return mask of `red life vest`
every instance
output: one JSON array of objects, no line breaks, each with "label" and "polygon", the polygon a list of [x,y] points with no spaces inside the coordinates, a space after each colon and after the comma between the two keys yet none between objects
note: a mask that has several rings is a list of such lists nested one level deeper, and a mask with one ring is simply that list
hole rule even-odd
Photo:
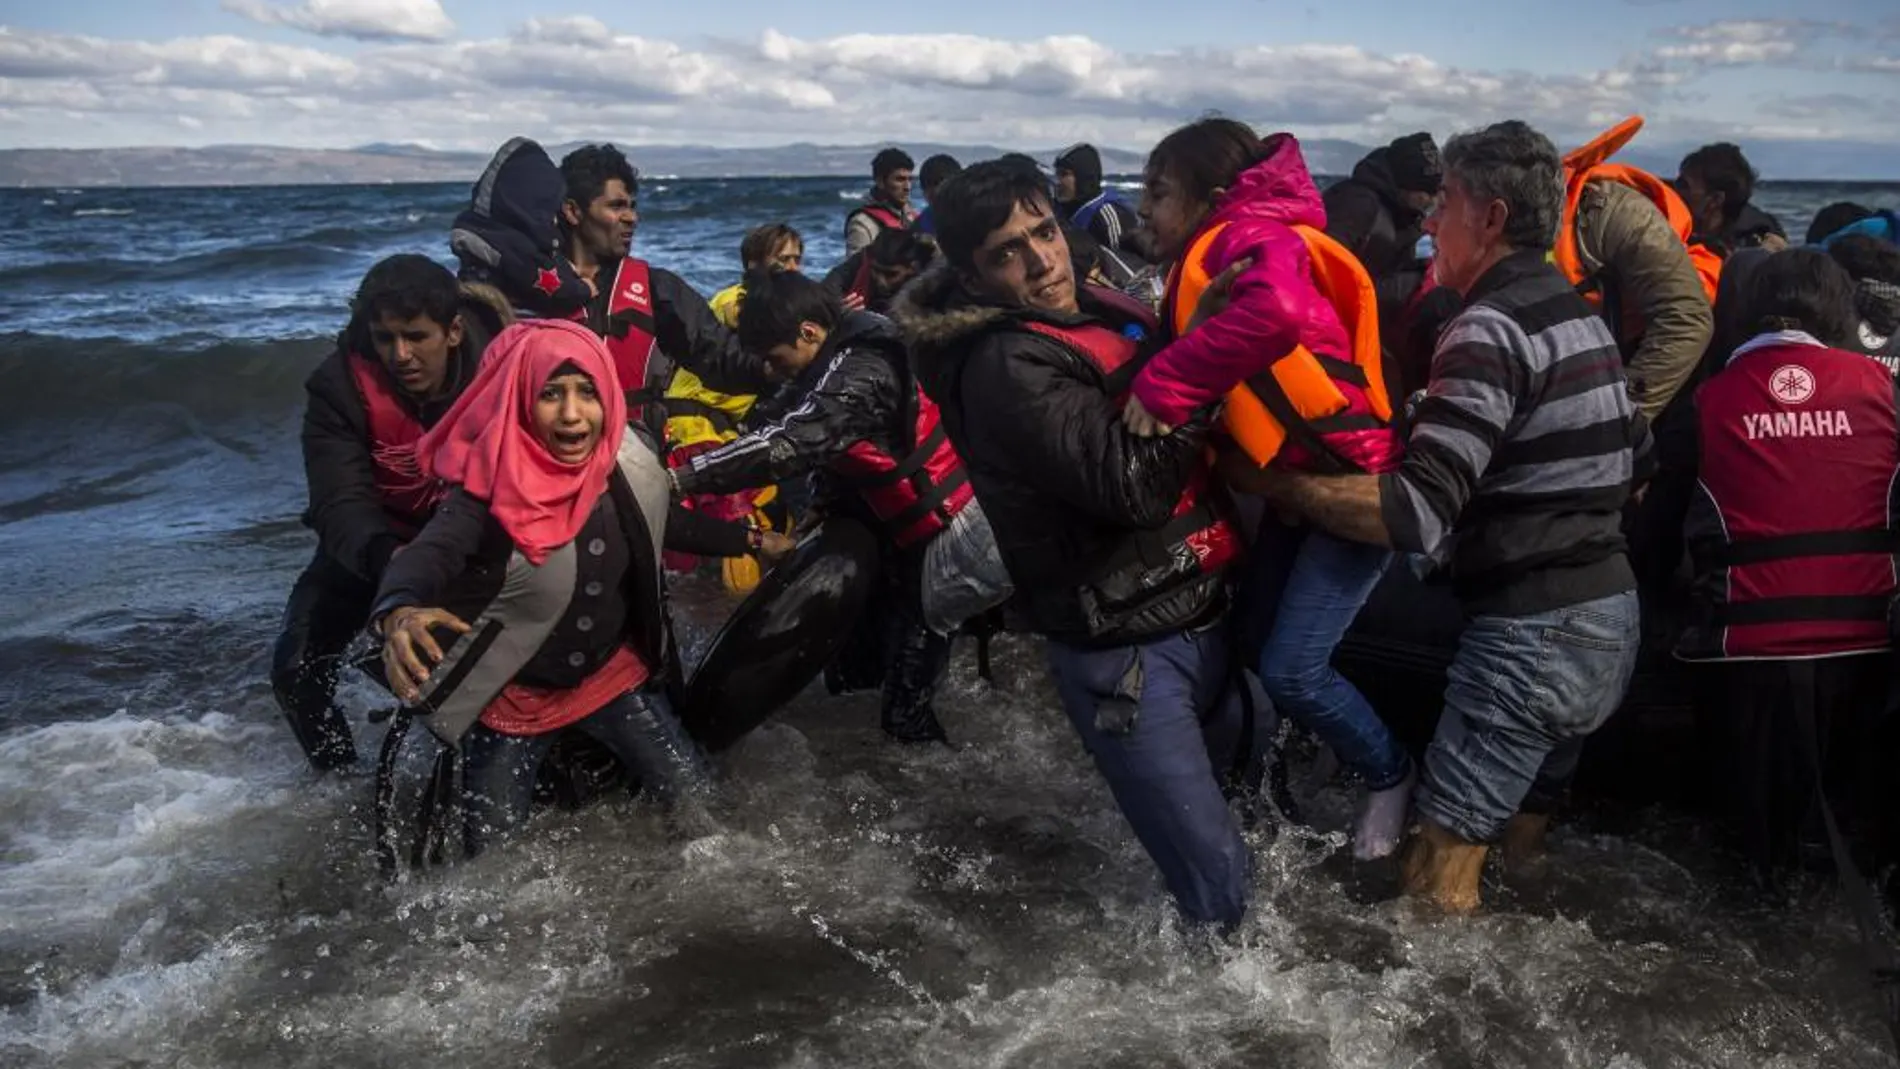
[{"label": "red life vest", "polygon": [[387,370],[375,357],[353,352],[347,357],[347,366],[364,404],[375,483],[384,509],[406,539],[418,532],[444,496],[446,487],[422,474],[416,455],[416,446],[426,429],[403,401]]},{"label": "red life vest", "polygon": [[[1148,571],[1169,568],[1181,559],[1176,550],[1185,550],[1199,574],[1217,573],[1240,556],[1241,542],[1237,531],[1212,505],[1208,487],[1212,469],[1204,464],[1194,472],[1176,505],[1169,523],[1157,530],[1141,532],[1132,540],[1131,552],[1111,563],[1111,571],[1133,567]],[[1065,326],[1031,320],[1024,325],[1033,332],[1060,342],[1106,375],[1116,406],[1123,404],[1143,361],[1137,360],[1140,342],[1100,324]],[[1144,308],[1140,321],[1152,331],[1154,323]]]},{"label": "red life vest", "polygon": [[616,270],[607,305],[605,344],[612,358],[623,391],[628,396],[630,421],[640,420],[642,407],[654,399],[648,383],[656,342],[657,328],[652,296],[649,264],[628,256],[623,259]]},{"label": "red life vest", "polygon": [[948,527],[950,522],[974,497],[966,472],[949,441],[936,404],[916,386],[910,450],[900,459],[868,440],[857,441],[831,463],[832,470],[853,486],[878,518],[886,524],[900,548],[923,542]]},{"label": "red life vest", "polygon": [[883,228],[900,230],[906,227],[906,221],[896,212],[883,204],[875,202],[865,202],[853,214],[867,214]]},{"label": "red life vest", "polygon": [[1696,613],[1676,652],[1685,659],[1778,659],[1819,657],[1889,648],[1888,610],[1896,588],[1896,519],[1892,497],[1900,470],[1900,413],[1896,412],[1895,384],[1882,365],[1857,354],[1795,342],[1744,350],[1695,394],[1701,450],[1700,483],[1688,530],[1696,567]]}]

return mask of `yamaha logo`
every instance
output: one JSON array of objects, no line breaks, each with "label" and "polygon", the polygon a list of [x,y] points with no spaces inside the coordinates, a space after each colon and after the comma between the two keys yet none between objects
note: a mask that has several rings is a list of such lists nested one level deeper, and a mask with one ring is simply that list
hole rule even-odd
[{"label": "yamaha logo", "polygon": [[642,284],[638,282],[630,282],[626,290],[626,294],[629,299],[638,300],[644,297],[647,288]]},{"label": "yamaha logo", "polygon": [[1773,373],[1769,381],[1770,388],[1776,400],[1784,404],[1797,405],[1807,402],[1815,394],[1816,380],[1811,371],[1799,365],[1790,364],[1779,367]]},{"label": "yamaha logo", "polygon": [[1859,339],[1863,347],[1872,353],[1879,353],[1884,351],[1892,339],[1890,335],[1880,335],[1868,322],[1862,321],[1858,327]]}]

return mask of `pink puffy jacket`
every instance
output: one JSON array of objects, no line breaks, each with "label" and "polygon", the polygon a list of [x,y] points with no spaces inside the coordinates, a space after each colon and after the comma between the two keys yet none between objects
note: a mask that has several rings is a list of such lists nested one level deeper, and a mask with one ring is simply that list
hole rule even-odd
[{"label": "pink puffy jacket", "polygon": [[[1193,410],[1212,403],[1249,378],[1264,371],[1303,343],[1311,352],[1350,360],[1351,345],[1335,310],[1316,289],[1305,244],[1292,223],[1323,229],[1326,218],[1321,196],[1308,171],[1295,137],[1280,133],[1269,140],[1267,157],[1244,172],[1216,205],[1188,247],[1211,228],[1227,224],[1206,252],[1206,270],[1211,278],[1243,258],[1253,262],[1231,285],[1229,306],[1159,352],[1137,377],[1132,391],[1149,413],[1167,424],[1185,423]],[[1391,427],[1327,434],[1326,445],[1367,472],[1380,473],[1396,467],[1402,445]],[[1315,459],[1290,439],[1275,462],[1297,469],[1316,467]],[[1364,392],[1352,384],[1335,381],[1355,415],[1371,412]]]}]

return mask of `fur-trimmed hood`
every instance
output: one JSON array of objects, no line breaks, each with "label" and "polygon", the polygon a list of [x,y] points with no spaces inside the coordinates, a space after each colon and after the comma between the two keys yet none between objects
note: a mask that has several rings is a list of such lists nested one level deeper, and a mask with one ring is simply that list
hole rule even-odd
[{"label": "fur-trimmed hood", "polygon": [[1012,309],[981,303],[969,295],[960,282],[955,271],[945,260],[940,260],[906,285],[892,301],[889,314],[902,331],[914,361],[930,361],[939,357],[951,345],[974,336],[1012,317]]}]

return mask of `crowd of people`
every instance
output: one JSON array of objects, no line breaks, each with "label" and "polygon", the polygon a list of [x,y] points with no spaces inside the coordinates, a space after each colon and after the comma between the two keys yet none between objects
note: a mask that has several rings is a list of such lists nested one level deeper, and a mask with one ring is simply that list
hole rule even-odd
[{"label": "crowd of people", "polygon": [[[1251,872],[1243,828],[1264,818],[1275,713],[1325,746],[1364,790],[1349,848],[1363,862],[1398,855],[1402,890],[1453,913],[1477,908],[1487,854],[1535,855],[1593,733],[1619,709],[1646,644],[1666,643],[1699,683],[1706,770],[1752,875],[1768,881],[1800,863],[1823,780],[1865,849],[1890,862],[1885,777],[1839,772],[1882,752],[1900,543],[1900,219],[1850,203],[1823,210],[1799,248],[1752,199],[1756,175],[1734,144],[1689,154],[1672,182],[1614,160],[1639,120],[1566,154],[1523,122],[1393,140],[1322,192],[1293,136],[1208,117],[1170,133],[1148,155],[1136,204],[1105,182],[1100,151],[1077,144],[1046,163],[1018,154],[971,164],[885,149],[872,160],[870,191],[841,224],[848,257],[820,279],[808,276],[803,237],[780,221],[756,227],[738,248],[743,281],[707,300],[677,275],[633,255],[640,178],[620,150],[588,145],[556,163],[532,140],[510,140],[479,180],[449,239],[460,275],[421,255],[386,259],[363,278],[335,352],[310,378],[304,442],[317,554],[294,588],[271,670],[275,694],[311,764],[327,771],[358,760],[352,728],[333,702],[342,652],[367,628],[391,693],[462,760],[463,850],[476,854],[529,816],[538,766],[563,732],[592,736],[675,813],[706,804],[715,779],[677,709],[682,672],[667,613],[668,578],[712,560],[737,594],[796,549],[792,533],[848,519],[877,533],[884,578],[827,679],[833,691],[881,688],[883,731],[924,746],[950,737],[933,700],[959,628],[973,620],[1042,639],[1057,700],[1185,918],[1230,930],[1246,915]],[[1333,661],[1369,597],[1395,567],[1447,584],[1463,611],[1434,738],[1417,753]],[[1662,627],[1671,590],[1687,590],[1685,627]]]}]

